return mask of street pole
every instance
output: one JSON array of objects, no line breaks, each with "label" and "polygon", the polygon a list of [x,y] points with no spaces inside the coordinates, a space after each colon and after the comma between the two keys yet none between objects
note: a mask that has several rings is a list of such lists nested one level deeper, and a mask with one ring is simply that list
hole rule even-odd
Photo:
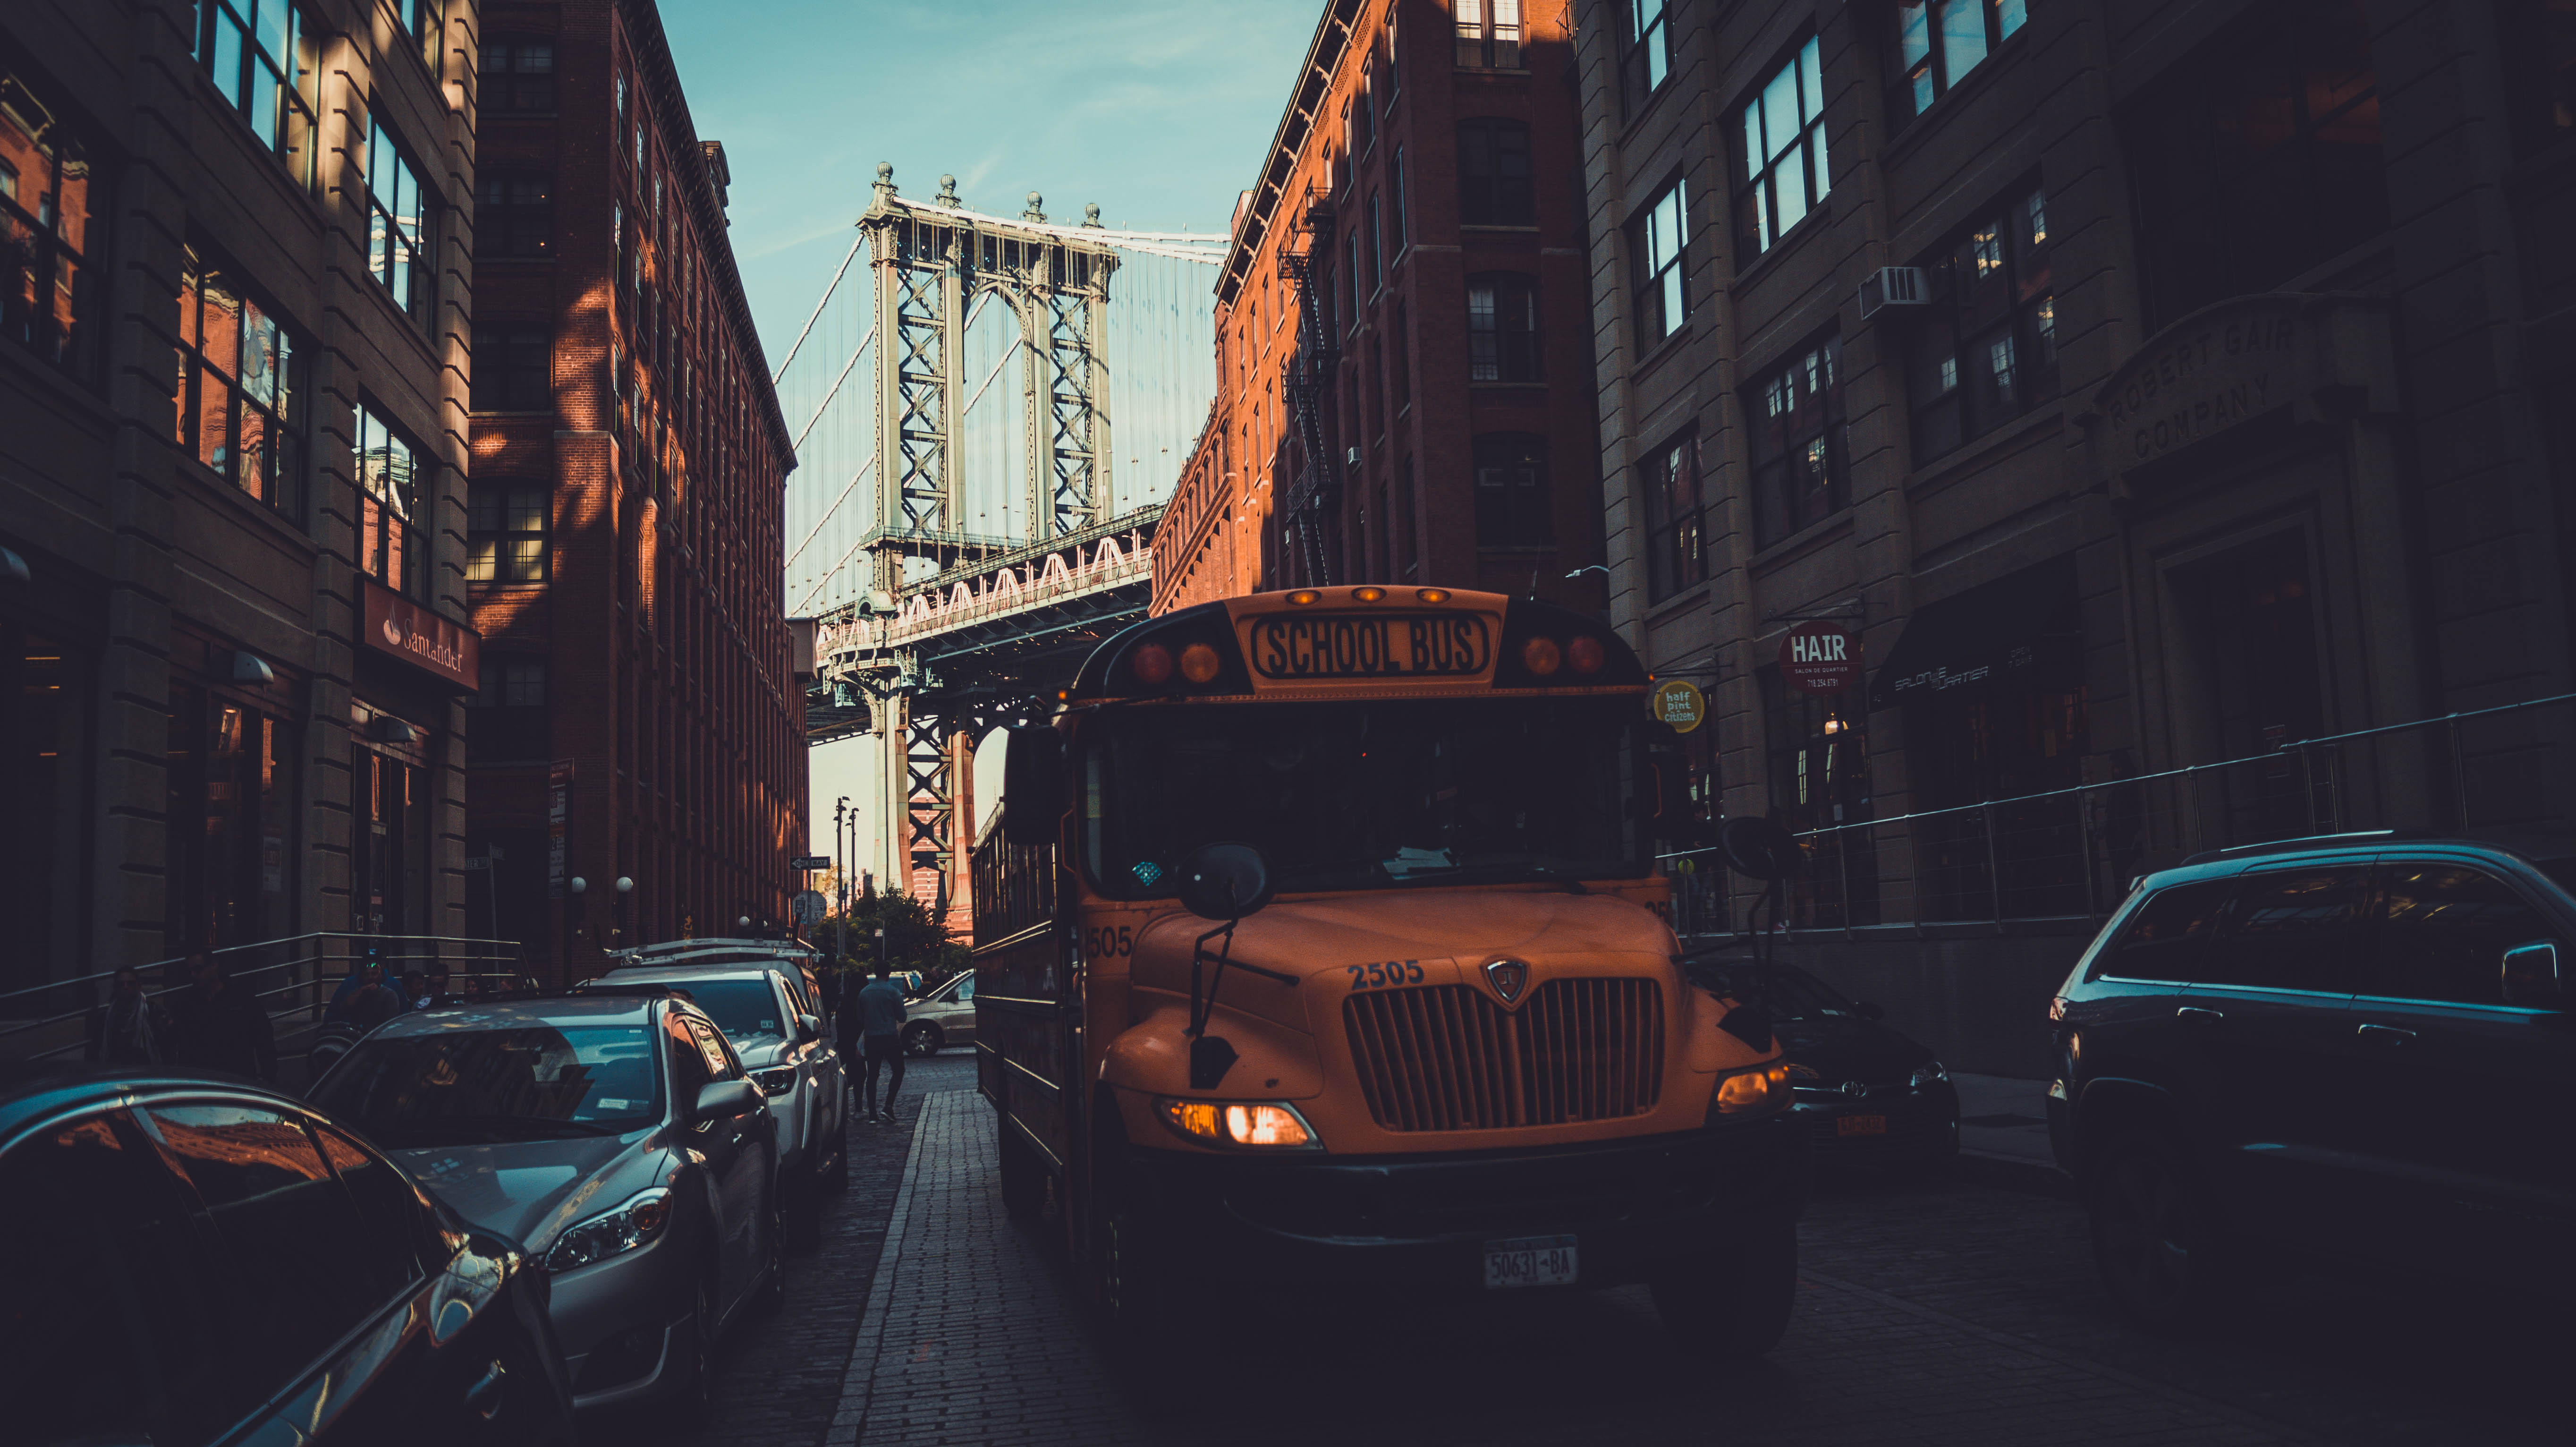
[{"label": "street pole", "polygon": [[848,802],[847,796],[841,796],[835,810],[835,860],[840,900],[840,917],[836,948],[835,965],[839,965],[848,957],[848,944],[850,897],[848,877],[848,855],[842,851],[842,834]]}]

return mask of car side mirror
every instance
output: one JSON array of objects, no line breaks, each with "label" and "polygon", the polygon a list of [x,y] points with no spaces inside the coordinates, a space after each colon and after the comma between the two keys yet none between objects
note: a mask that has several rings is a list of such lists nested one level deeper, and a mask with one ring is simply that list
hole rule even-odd
[{"label": "car side mirror", "polygon": [[693,1121],[704,1121],[739,1116],[762,1108],[763,1098],[757,1085],[748,1078],[711,1082],[701,1087],[696,1100]]},{"label": "car side mirror", "polygon": [[1034,725],[1009,728],[1004,739],[1003,832],[1007,843],[1020,846],[1054,845],[1065,808],[1063,738],[1050,726]]},{"label": "car side mirror", "polygon": [[2558,947],[2554,941],[2537,941],[2508,949],[2503,953],[2501,968],[2502,997],[2505,1003],[2530,1008],[2563,1008],[2565,1001]]},{"label": "car side mirror", "polygon": [[823,1024],[820,1018],[812,1014],[800,1014],[797,1018],[799,1043],[808,1043],[821,1039],[824,1033]]},{"label": "car side mirror", "polygon": [[1856,1001],[1854,1007],[1857,1014],[1862,1018],[1873,1021],[1884,1020],[1885,1011],[1878,1003],[1867,1001]]}]

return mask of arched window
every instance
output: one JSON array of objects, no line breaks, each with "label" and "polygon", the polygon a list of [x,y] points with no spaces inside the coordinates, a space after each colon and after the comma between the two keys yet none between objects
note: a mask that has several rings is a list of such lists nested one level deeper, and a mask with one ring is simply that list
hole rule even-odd
[{"label": "arched window", "polygon": [[1505,118],[1477,118],[1460,123],[1458,147],[1462,224],[1523,226],[1535,224],[1529,134],[1526,124]]},{"label": "arched window", "polygon": [[1490,433],[1474,439],[1475,517],[1477,545],[1488,548],[1543,547],[1554,541],[1550,515],[1545,438],[1534,434]]},{"label": "arched window", "polygon": [[1532,383],[1543,381],[1538,281],[1532,276],[1497,272],[1471,277],[1467,288],[1471,381]]}]

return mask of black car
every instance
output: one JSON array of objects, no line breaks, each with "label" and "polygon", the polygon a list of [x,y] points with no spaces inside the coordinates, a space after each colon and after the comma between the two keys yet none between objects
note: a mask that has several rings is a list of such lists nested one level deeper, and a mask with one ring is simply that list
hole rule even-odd
[{"label": "black car", "polygon": [[1765,1010],[1786,1053],[1793,1082],[1793,1113],[1809,1125],[1817,1165],[1924,1166],[1954,1157],[1959,1147],[1959,1101],[1955,1086],[1931,1050],[1883,1023],[1883,1012],[1875,1003],[1851,1001],[1811,974],[1792,966],[1718,957],[1686,961],[1693,983]]},{"label": "black car", "polygon": [[13,1245],[9,1287],[0,1294],[0,1386],[12,1443],[184,1447],[222,1440],[373,1444],[566,1444],[574,1439],[568,1387],[548,1319],[548,1277],[511,1241],[472,1228],[420,1191],[399,1167],[327,1114],[257,1084],[180,1072],[134,1070],[76,1075],[21,1075],[0,1083],[0,1230]]},{"label": "black car", "polygon": [[2567,1290],[2576,1223],[2576,1156],[2566,1147],[2576,1111],[2576,1049],[2563,973],[2576,928],[2576,855],[2562,849],[2380,834],[2304,840],[2201,855],[2142,880],[2081,959],[2051,1007],[2060,1073],[2048,1106],[2054,1150],[2085,1193],[2098,1268],[2116,1302],[2146,1323],[2174,1328],[2206,1316],[2251,1258],[2297,1253],[2446,1280]]}]

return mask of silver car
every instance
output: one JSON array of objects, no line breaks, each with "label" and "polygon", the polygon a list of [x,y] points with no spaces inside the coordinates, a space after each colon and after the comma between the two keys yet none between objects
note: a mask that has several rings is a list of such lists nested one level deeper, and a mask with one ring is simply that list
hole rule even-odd
[{"label": "silver car", "polygon": [[366,1036],[311,1088],[315,1103],[368,1135],[462,1218],[520,1243],[550,1274],[552,1320],[579,1410],[653,1400],[702,1416],[707,1407],[713,1345],[750,1311],[777,1306],[782,1292],[776,1128],[757,1087],[715,1023],[684,999],[664,991],[639,990],[437,1006],[402,1014]]},{"label": "silver car", "polygon": [[719,964],[675,964],[652,961],[620,967],[578,989],[658,985],[682,991],[722,1029],[763,1092],[777,1124],[781,1160],[794,1183],[834,1191],[847,1185],[847,1094],[842,1063],[832,1044],[831,1028],[810,978],[795,961],[775,958]]},{"label": "silver car", "polygon": [[967,971],[931,990],[926,996],[906,1001],[906,1018],[901,1037],[907,1054],[929,1055],[951,1045],[971,1045],[975,1040],[974,972]]}]

